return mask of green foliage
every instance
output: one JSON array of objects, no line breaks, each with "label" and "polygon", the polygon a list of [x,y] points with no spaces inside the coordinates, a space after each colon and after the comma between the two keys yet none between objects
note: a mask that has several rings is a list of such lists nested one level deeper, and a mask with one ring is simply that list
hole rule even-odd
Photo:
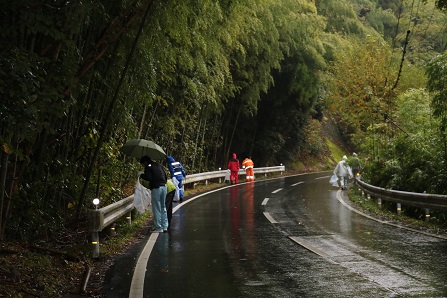
[{"label": "green foliage", "polygon": [[349,136],[351,141],[355,146],[359,146],[363,140],[363,135],[371,124],[383,118],[385,113],[393,106],[393,99],[389,96],[386,84],[385,85],[387,74],[386,70],[389,64],[390,54],[387,45],[380,40],[371,37],[366,40],[353,39],[350,44],[345,44],[341,51],[337,53],[336,60],[329,68],[329,74],[327,84],[329,88],[326,97],[329,108],[339,123],[344,135]]},{"label": "green foliage", "polygon": [[392,10],[387,10],[377,9],[367,14],[366,19],[371,27],[373,28],[385,38],[394,38],[395,33],[395,29],[397,22],[397,18]]},{"label": "green foliage", "polygon": [[316,156],[321,153],[322,153],[325,144],[321,142],[321,122],[315,119],[311,119],[304,129],[305,143],[305,150],[311,155]]},{"label": "green foliage", "polygon": [[427,66],[428,82],[428,90],[432,93],[433,97],[432,101],[433,111],[434,116],[440,118],[444,129],[444,131],[447,126],[447,87],[447,74],[446,70],[447,60],[447,54],[436,56]]},{"label": "green foliage", "polygon": [[[434,193],[446,193],[445,186],[441,184],[445,182],[445,176],[443,150],[443,143],[440,139],[439,130],[439,122],[431,116],[430,101],[427,92],[422,89],[413,89],[400,96],[396,109],[395,121],[399,122],[399,126],[390,125],[387,129],[392,131],[394,138],[387,138],[381,144],[377,139],[374,145],[381,147],[379,154],[368,164],[366,177],[375,185],[399,190]],[[373,148],[365,148],[369,151],[373,151]],[[378,137],[384,138],[383,134]]]},{"label": "green foliage", "polygon": [[[259,166],[290,162],[300,153],[316,154],[328,146],[318,139],[324,107],[328,106],[352,144],[371,152],[371,172],[381,174],[399,188],[410,182],[418,189],[441,190],[447,174],[441,169],[446,160],[439,144],[446,139],[436,133],[438,122],[424,122],[426,95],[409,89],[424,87],[426,77],[420,66],[447,45],[444,25],[445,15],[438,11],[434,12],[432,2],[420,6],[418,22],[411,22],[412,34],[403,73],[398,76],[397,71],[402,56],[400,51],[412,14],[407,4],[400,8],[400,1],[271,0],[241,1],[153,1],[144,21],[145,1],[71,2],[56,0],[48,4],[19,0],[0,7],[2,48],[0,52],[0,159],[6,180],[0,184],[0,236],[32,239],[52,236],[76,208],[85,212],[92,197],[99,196],[103,205],[124,197],[123,185],[133,185],[139,166],[134,158],[125,158],[118,150],[130,138],[152,139],[183,163],[189,173],[225,166],[229,152],[237,152],[240,158],[250,154]],[[429,77],[435,115],[443,115],[441,67],[445,61],[432,60]],[[424,103],[414,122],[411,107],[400,103],[396,109],[396,94],[405,93],[415,105]],[[423,156],[426,161],[418,163],[396,156],[397,147],[409,156]],[[429,186],[416,183],[431,175],[437,179]],[[440,159],[431,172],[431,155]],[[412,133],[409,137],[385,119]],[[118,85],[126,67],[125,83]],[[142,21],[142,36],[136,39]],[[399,82],[395,91],[390,88],[395,82]]]},{"label": "green foliage", "polygon": [[[435,1],[436,7],[440,10],[445,11],[447,8],[447,1],[445,0],[437,0]],[[422,0],[422,2],[426,3],[429,1],[427,0]]]},{"label": "green foliage", "polygon": [[396,204],[389,202],[382,202],[382,207],[379,207],[375,198],[368,198],[362,195],[361,189],[356,188],[351,188],[349,191],[349,198],[362,208],[380,216],[388,218],[390,220],[397,220],[418,229],[422,228],[437,232],[446,228],[445,221],[446,213],[442,211],[434,211],[431,215],[431,221],[420,220],[425,218],[425,212],[424,208],[418,208],[402,206],[401,214],[396,214]]},{"label": "green foliage", "polygon": [[[56,232],[63,217],[70,215],[79,202],[89,207],[90,198],[98,196],[105,205],[123,197],[122,185],[133,182],[133,174],[138,168],[133,159],[124,159],[118,149],[127,139],[142,137],[154,140],[179,159],[189,171],[216,167],[227,160],[223,153],[237,143],[240,151],[246,149],[252,141],[245,141],[242,132],[251,133],[256,128],[243,125],[258,114],[260,98],[269,92],[276,79],[289,81],[278,111],[287,111],[295,129],[286,134],[273,133],[264,140],[268,149],[275,143],[273,155],[284,149],[285,139],[299,134],[316,99],[318,78],[313,72],[324,66],[323,48],[318,38],[324,23],[311,2],[305,1],[255,1],[225,2],[187,1],[154,2],[133,56],[129,56],[142,15],[143,6],[135,8],[135,20],[126,14],[131,4],[126,1],[98,4],[90,1],[79,3],[55,1],[50,5],[38,4],[27,6],[25,1],[16,1],[13,5],[1,7],[4,48],[0,57],[2,86],[0,92],[4,100],[0,103],[2,156],[8,155],[6,184],[2,185],[2,192],[12,195],[8,218],[15,218],[9,222],[8,236],[33,239]],[[118,90],[118,81],[128,60],[129,66],[124,85]],[[288,78],[280,69],[281,65],[292,78]],[[118,93],[118,103],[112,102],[113,95]],[[36,234],[32,230],[32,226],[40,226]],[[2,230],[7,221],[2,218]],[[300,111],[296,118],[293,111]],[[123,22],[114,22],[121,17]],[[28,219],[27,226],[21,223]]]},{"label": "green foliage", "polygon": [[351,4],[347,1],[333,0],[327,0],[325,1],[317,1],[317,6],[319,13],[327,18],[327,26],[326,30],[331,33],[341,34],[346,36],[359,35],[364,35],[364,28],[358,20],[356,13],[353,8]]}]

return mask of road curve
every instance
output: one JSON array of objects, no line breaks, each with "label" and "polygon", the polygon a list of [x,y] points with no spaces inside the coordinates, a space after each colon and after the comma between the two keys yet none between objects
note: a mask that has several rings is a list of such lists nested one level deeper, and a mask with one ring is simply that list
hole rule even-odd
[{"label": "road curve", "polygon": [[330,185],[328,173],[314,173],[228,186],[193,198],[175,207],[171,233],[149,235],[134,251],[119,258],[106,275],[107,285],[103,288],[107,297],[319,297],[323,295],[329,297],[447,297],[447,286],[444,281],[447,274],[447,265],[439,260],[447,259],[447,240],[407,229],[392,223],[378,221],[363,214],[351,206],[345,194]]}]

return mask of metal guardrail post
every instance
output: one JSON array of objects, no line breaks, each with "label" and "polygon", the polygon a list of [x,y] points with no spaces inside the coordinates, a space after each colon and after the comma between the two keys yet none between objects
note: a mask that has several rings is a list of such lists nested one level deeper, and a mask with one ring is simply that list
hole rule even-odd
[{"label": "metal guardrail post", "polygon": [[114,236],[116,236],[116,223],[113,223],[110,228],[109,231],[109,235],[113,237]]},{"label": "metal guardrail post", "polygon": [[401,213],[401,209],[402,211],[401,207],[401,203],[397,203],[396,206],[397,204],[396,209],[396,211],[399,216]]},{"label": "metal guardrail post", "polygon": [[93,254],[93,258],[98,258],[99,256],[99,233],[98,231],[94,231],[93,233],[92,231],[92,236]]},{"label": "metal guardrail post", "polygon": [[382,208],[382,199],[381,198],[377,198],[377,203],[379,208]]},{"label": "metal guardrail post", "polygon": [[425,208],[425,220],[427,223],[430,219],[430,210],[429,208]]}]

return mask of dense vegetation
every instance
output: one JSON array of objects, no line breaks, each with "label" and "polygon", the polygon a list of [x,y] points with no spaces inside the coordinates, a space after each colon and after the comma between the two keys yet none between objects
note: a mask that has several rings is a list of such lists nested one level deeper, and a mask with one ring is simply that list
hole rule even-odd
[{"label": "dense vegetation", "polygon": [[122,197],[122,186],[133,180],[138,165],[118,151],[126,140],[134,138],[152,139],[183,163],[189,172],[200,172],[225,166],[229,153],[236,152],[241,158],[251,155],[258,166],[290,163],[301,154],[318,154],[326,146],[318,141],[318,128],[325,115],[333,117],[354,149],[361,150],[367,178],[379,185],[401,189],[446,193],[447,157],[445,88],[443,71],[446,57],[437,55],[445,51],[447,39],[443,1],[311,0],[203,0],[165,1],[149,0],[85,1],[49,0],[41,1],[17,0],[1,2],[0,101],[0,238],[34,239],[49,236],[73,214],[78,218],[90,207],[90,198],[100,197],[104,205]]}]

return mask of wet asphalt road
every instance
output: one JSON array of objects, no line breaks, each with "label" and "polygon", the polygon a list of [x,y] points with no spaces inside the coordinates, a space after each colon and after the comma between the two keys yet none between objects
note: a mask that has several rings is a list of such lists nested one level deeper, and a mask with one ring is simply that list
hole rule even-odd
[{"label": "wet asphalt road", "polygon": [[105,297],[442,297],[447,297],[447,239],[438,238],[378,222],[351,210],[343,192],[329,185],[329,173],[317,173],[256,182],[223,188],[182,204],[174,214],[171,232],[150,236],[131,252],[119,258],[106,274]]}]

